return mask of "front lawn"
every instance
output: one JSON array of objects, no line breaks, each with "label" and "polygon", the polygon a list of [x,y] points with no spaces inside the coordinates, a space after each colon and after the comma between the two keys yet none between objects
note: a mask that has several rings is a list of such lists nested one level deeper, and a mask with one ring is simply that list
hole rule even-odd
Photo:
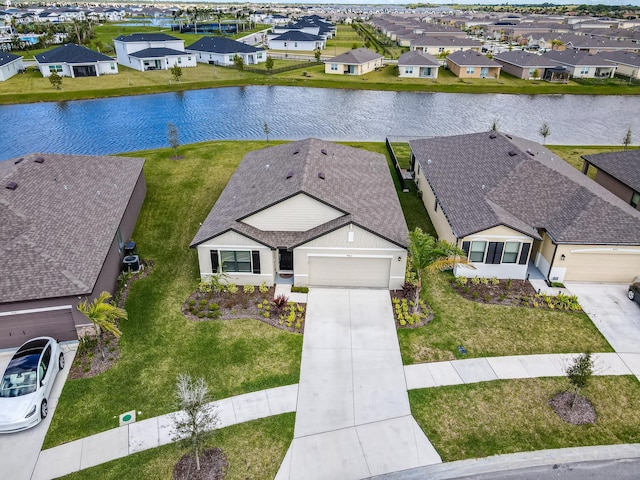
[{"label": "front lawn", "polygon": [[640,394],[640,382],[633,376],[612,377],[592,377],[588,386],[580,392],[589,399],[595,408],[597,416],[595,424],[577,426],[565,422],[556,415],[547,402],[557,393],[568,389],[568,381],[563,378],[549,378],[496,381],[474,384],[415,390],[409,392],[412,414],[445,462],[519,452],[570,447],[640,442],[640,414],[636,400]]},{"label": "front lawn", "polygon": [[216,399],[299,382],[302,336],[282,331],[257,320],[193,321],[187,319],[181,312],[184,302],[197,286],[199,278],[196,250],[189,249],[190,242],[245,153],[266,146],[266,142],[210,142],[179,147],[183,160],[170,160],[173,152],[168,149],[138,152],[138,156],[146,158],[145,173],[148,191],[133,237],[143,258],[153,260],[155,264],[151,274],[133,284],[126,305],[130,320],[121,323],[120,361],[108,371],[91,379],[71,380],[66,383],[45,442],[45,448],[116,427],[118,414],[134,409],[142,412],[141,418],[148,418],[176,410],[172,398],[177,374],[184,373],[205,377]]}]

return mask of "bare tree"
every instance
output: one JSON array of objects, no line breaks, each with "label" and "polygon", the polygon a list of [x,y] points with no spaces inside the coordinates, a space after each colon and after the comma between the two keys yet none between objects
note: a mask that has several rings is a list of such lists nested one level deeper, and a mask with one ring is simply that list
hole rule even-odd
[{"label": "bare tree", "polygon": [[265,121],[263,126],[263,130],[266,136],[267,143],[268,145],[270,144],[269,141],[270,128],[267,122]]},{"label": "bare tree", "polygon": [[546,142],[546,138],[550,135],[551,131],[550,127],[547,122],[544,122],[540,128],[538,132],[543,138],[543,144],[544,146]]},{"label": "bare tree", "polygon": [[170,145],[174,151],[174,158],[178,158],[178,147],[180,146],[179,133],[177,127],[172,123],[168,123],[168,141]]},{"label": "bare tree", "polygon": [[490,131],[497,131],[499,127],[499,121],[498,119],[494,119],[491,125]]},{"label": "bare tree", "polygon": [[629,145],[631,144],[632,140],[632,132],[630,126],[627,131],[623,140],[624,149],[626,150]]}]

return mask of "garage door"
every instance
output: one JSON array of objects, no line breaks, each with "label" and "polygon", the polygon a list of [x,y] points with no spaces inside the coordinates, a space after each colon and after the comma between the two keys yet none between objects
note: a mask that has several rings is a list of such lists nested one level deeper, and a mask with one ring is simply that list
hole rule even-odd
[{"label": "garage door", "polygon": [[391,259],[383,258],[341,257],[309,257],[309,285],[315,286],[373,287],[384,288],[389,288],[390,265]]},{"label": "garage door", "polygon": [[60,310],[4,316],[0,316],[0,348],[8,348],[20,346],[23,343],[31,338],[42,336],[50,336],[59,340],[72,340],[77,339],[77,335],[72,316],[71,311],[67,310]]},{"label": "garage door", "polygon": [[640,275],[640,254],[592,253],[585,253],[583,254],[575,253],[571,255],[571,262],[564,279],[566,281],[602,282],[627,283],[631,282],[635,276]]}]

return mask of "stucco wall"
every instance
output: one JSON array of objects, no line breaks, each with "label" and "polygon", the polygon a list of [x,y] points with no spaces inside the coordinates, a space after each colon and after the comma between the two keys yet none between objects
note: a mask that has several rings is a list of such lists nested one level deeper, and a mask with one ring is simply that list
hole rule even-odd
[{"label": "stucco wall", "polygon": [[440,205],[439,204],[436,212],[435,207],[435,196],[421,168],[418,167],[418,163],[416,161],[416,181],[418,189],[421,193],[421,198],[437,234],[439,239],[445,240],[456,244],[457,238],[454,234],[444,213]]},{"label": "stucco wall", "polygon": [[[595,181],[619,197],[627,203],[631,202],[634,191],[629,187],[605,172],[599,169],[597,169]],[[640,203],[637,208],[640,209]]]}]

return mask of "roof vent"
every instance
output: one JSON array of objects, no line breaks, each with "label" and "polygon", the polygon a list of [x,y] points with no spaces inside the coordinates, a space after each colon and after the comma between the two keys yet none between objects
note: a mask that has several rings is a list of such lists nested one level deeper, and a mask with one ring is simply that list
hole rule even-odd
[{"label": "roof vent", "polygon": [[20,163],[25,159],[21,157],[21,158],[18,159],[13,163],[17,165],[18,164]]},{"label": "roof vent", "polygon": [[510,139],[513,139],[513,137],[507,134],[505,134],[506,137]]},{"label": "roof vent", "polygon": [[297,155],[299,153],[299,149],[297,149],[293,151],[293,155]]},{"label": "roof vent", "polygon": [[269,168],[269,164],[266,164],[264,168],[266,169],[264,170],[268,170]]},{"label": "roof vent", "polygon": [[493,133],[491,133],[489,137],[490,139],[494,139],[497,138],[497,135]]},{"label": "roof vent", "polygon": [[6,184],[6,188],[10,190],[15,190],[17,188],[18,184],[15,182],[11,181]]},{"label": "roof vent", "polygon": [[517,155],[517,152],[516,152],[512,150],[508,152],[509,156],[511,156],[512,157]]},{"label": "roof vent", "polygon": [[289,179],[294,176],[294,172],[293,171],[289,171],[286,176],[286,179]]},{"label": "roof vent", "polygon": [[322,179],[323,180],[325,179],[325,175],[324,172],[319,172],[318,174],[318,178]]},{"label": "roof vent", "polygon": [[534,154],[531,150],[527,150],[527,152],[530,156],[534,156]]},{"label": "roof vent", "polygon": [[40,164],[44,163],[45,159],[42,157],[37,157],[34,161],[35,163],[39,163]]},{"label": "roof vent", "polygon": [[324,155],[327,155],[327,150],[325,149],[321,149],[321,153]]}]

